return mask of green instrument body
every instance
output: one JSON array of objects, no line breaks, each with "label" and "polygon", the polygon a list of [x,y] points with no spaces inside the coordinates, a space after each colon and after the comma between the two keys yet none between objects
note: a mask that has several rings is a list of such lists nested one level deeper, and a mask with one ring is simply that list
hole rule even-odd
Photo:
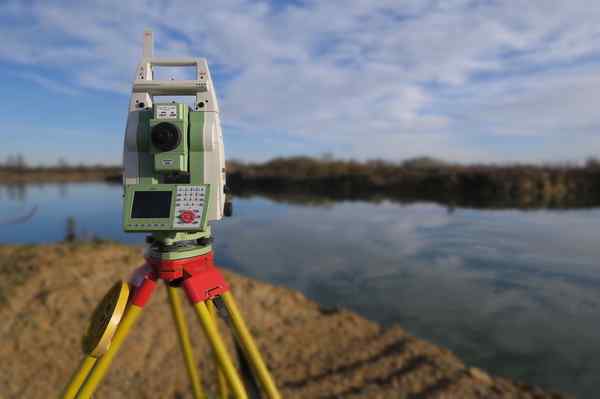
[{"label": "green instrument body", "polygon": [[[213,186],[205,177],[205,155],[204,134],[205,112],[193,111],[184,103],[155,103],[152,109],[131,112],[129,117],[138,120],[128,121],[128,128],[135,126],[136,161],[137,177],[131,184],[124,180],[123,229],[127,232],[183,231],[205,231],[207,227],[208,217],[214,206],[211,202]],[[157,147],[153,141],[152,131],[159,125],[172,125],[179,133],[179,140],[175,148],[165,151]]]}]

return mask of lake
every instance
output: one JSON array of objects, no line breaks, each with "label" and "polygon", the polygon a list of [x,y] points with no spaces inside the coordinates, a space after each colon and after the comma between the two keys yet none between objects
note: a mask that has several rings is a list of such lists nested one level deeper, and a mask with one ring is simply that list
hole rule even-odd
[{"label": "lake", "polygon": [[[467,362],[495,373],[583,397],[594,397],[600,389],[600,209],[549,211],[451,209],[431,203],[400,204],[391,202],[339,202],[314,205],[291,204],[255,197],[234,199],[234,217],[213,225],[215,236],[215,252],[218,263],[248,276],[297,289],[325,306],[343,306],[384,324],[398,323],[413,334],[449,348]],[[68,217],[75,218],[78,235],[85,237],[95,236],[130,243],[142,243],[144,235],[122,233],[121,228],[121,186],[101,183],[0,186],[0,243],[27,243],[50,242],[64,239]],[[19,221],[18,217],[29,213],[36,209],[31,218]]]}]

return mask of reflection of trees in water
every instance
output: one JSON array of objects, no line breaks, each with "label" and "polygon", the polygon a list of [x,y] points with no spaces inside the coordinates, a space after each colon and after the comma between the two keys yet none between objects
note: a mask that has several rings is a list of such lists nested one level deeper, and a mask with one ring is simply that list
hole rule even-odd
[{"label": "reflection of trees in water", "polygon": [[27,195],[27,185],[22,183],[16,183],[14,184],[8,184],[1,187],[0,192],[4,192],[7,199],[12,201],[25,202]]},{"label": "reflection of trees in water", "polygon": [[[14,184],[8,184],[0,185],[0,198],[4,200],[21,203],[26,203],[28,189],[27,184],[19,183]],[[2,214],[0,217],[0,225],[23,224],[30,221],[38,211],[38,205],[33,205],[26,207],[28,208],[11,214]]]},{"label": "reflection of trees in water", "polygon": [[68,183],[63,182],[59,182],[61,183],[58,183],[58,189],[59,197],[62,199],[66,198],[68,195]]},{"label": "reflection of trees in water", "polygon": [[43,191],[49,186],[51,188],[56,185],[59,197],[64,199],[69,195],[69,185],[72,183],[66,182],[59,182],[47,184],[41,183],[27,183],[19,182],[17,183],[0,184],[0,199],[6,199],[11,201],[26,202],[28,195],[28,190],[33,187],[34,187]]},{"label": "reflection of trees in water", "polygon": [[524,201],[512,198],[479,198],[475,196],[450,196],[442,194],[438,195],[419,195],[371,192],[367,191],[355,192],[351,194],[336,192],[305,192],[295,189],[286,191],[279,188],[275,190],[265,187],[239,190],[231,190],[234,197],[240,198],[263,197],[276,202],[296,205],[326,207],[342,201],[358,201],[376,204],[390,202],[405,205],[427,202],[435,203],[446,207],[448,214],[454,213],[457,208],[490,209],[520,209],[524,210],[547,209],[578,209],[591,208],[600,206],[600,202],[594,198],[576,198],[569,201],[561,201],[547,200],[540,198],[533,200]]}]

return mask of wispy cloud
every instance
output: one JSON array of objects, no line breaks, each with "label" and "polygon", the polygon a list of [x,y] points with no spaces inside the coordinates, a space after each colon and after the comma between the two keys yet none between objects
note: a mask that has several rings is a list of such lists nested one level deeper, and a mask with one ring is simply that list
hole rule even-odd
[{"label": "wispy cloud", "polygon": [[71,87],[66,85],[59,80],[53,79],[48,78],[36,73],[25,72],[17,74],[20,77],[32,81],[40,86],[50,90],[61,94],[74,95],[80,93],[80,91]]},{"label": "wispy cloud", "polygon": [[[592,106],[599,101],[600,33],[600,3],[585,1],[460,1],[317,1],[273,3],[236,0],[191,4],[183,1],[160,2],[148,1],[141,7],[132,3],[112,0],[103,2],[31,2],[9,1],[0,6],[0,34],[4,37],[0,61],[33,68],[38,83],[55,90],[95,89],[126,94],[141,47],[141,33],[146,26],[156,30],[156,52],[162,55],[205,56],[214,67],[224,118],[229,127],[261,139],[277,131],[322,142],[324,150],[332,139],[353,156],[399,158],[425,153],[460,160],[504,160],[512,157],[494,148],[494,137],[505,137],[525,159],[581,158],[600,150],[600,144],[593,136],[600,125],[600,118]],[[541,143],[556,142],[569,133],[578,137],[562,155]]]}]

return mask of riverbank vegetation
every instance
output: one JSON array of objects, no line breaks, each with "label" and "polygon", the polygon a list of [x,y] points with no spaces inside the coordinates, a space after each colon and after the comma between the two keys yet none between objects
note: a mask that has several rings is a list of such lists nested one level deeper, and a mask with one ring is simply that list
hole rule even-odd
[{"label": "riverbank vegetation", "polygon": [[68,165],[46,166],[8,165],[0,165],[0,184],[46,183],[66,182],[105,181],[121,181],[121,166],[92,165],[80,165],[72,166]]},{"label": "riverbank vegetation", "polygon": [[[543,207],[560,208],[600,206],[600,161],[591,158],[584,165],[564,164],[543,165],[523,164],[500,165],[484,164],[465,165],[446,162],[426,157],[416,158],[399,163],[377,160],[361,162],[350,160],[337,160],[330,157],[315,158],[303,157],[276,158],[262,163],[231,161],[227,163],[228,185],[232,194],[240,196],[263,195],[276,199],[313,202],[332,200],[371,200],[388,199],[405,202],[422,201],[433,201],[451,206],[492,207]],[[121,169],[117,166],[69,166],[65,164],[49,167],[30,167],[23,163],[0,165],[0,184],[15,184],[74,181],[102,181],[121,182]]]},{"label": "riverbank vegetation", "polygon": [[377,160],[364,162],[297,157],[274,159],[265,163],[246,163],[233,161],[228,164],[228,182],[233,193],[238,195],[257,194],[269,194],[273,196],[313,195],[335,199],[361,199],[370,200],[381,198],[409,201],[428,200],[458,206],[491,207],[580,207],[600,205],[600,162],[591,159],[584,166],[570,165],[464,165],[448,163],[430,158],[416,158],[400,163],[394,163]]}]

